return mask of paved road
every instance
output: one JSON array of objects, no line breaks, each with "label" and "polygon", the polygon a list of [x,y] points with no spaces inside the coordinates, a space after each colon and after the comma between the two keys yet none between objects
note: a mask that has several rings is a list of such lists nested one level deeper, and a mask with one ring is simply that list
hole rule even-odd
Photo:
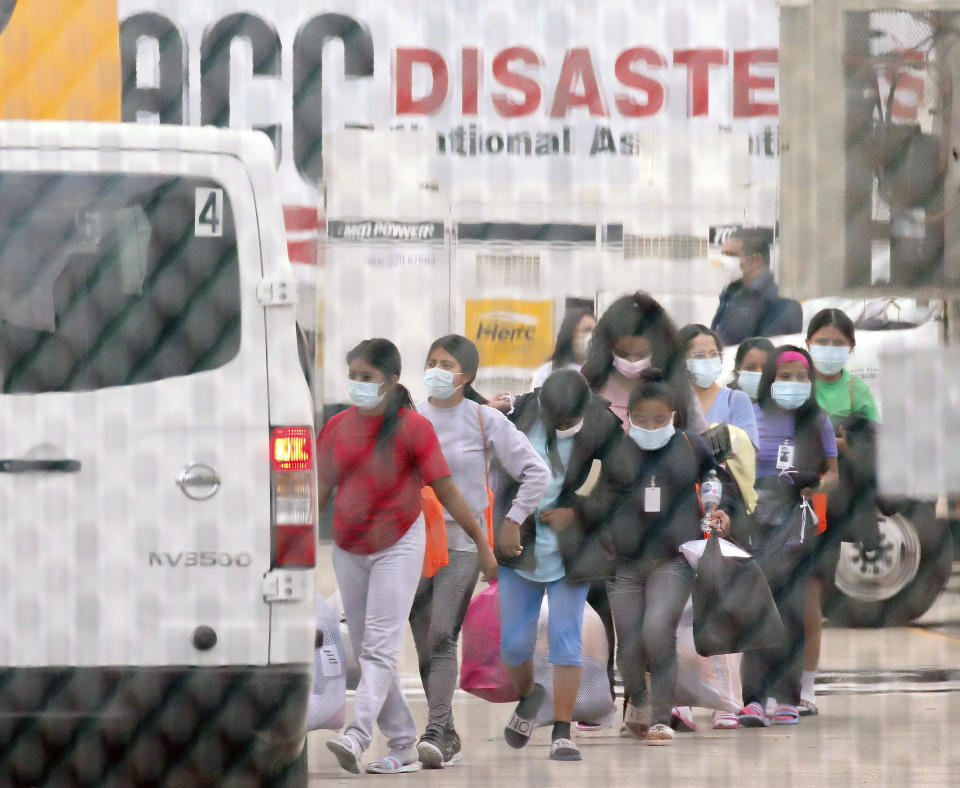
[{"label": "paved road", "polygon": [[[818,685],[819,718],[804,719],[799,726],[722,732],[711,730],[706,710],[696,710],[699,732],[678,735],[674,747],[655,748],[620,738],[615,729],[577,735],[585,759],[580,763],[560,764],[549,761],[549,729],[539,729],[526,749],[514,752],[502,741],[502,729],[511,706],[489,704],[459,692],[453,704],[466,755],[461,763],[444,770],[389,777],[366,775],[359,777],[343,774],[323,746],[329,732],[313,732],[309,738],[310,786],[341,785],[394,780],[431,786],[574,786],[595,788],[655,783],[673,786],[751,786],[788,784],[792,786],[960,786],[960,746],[955,745],[960,716],[960,566],[957,562],[951,583],[930,612],[913,627],[878,630],[826,629],[821,663],[824,675]],[[412,689],[408,696],[420,724],[424,723],[426,708],[422,693]],[[371,760],[385,749],[379,737],[368,753]],[[405,671],[411,668],[409,649],[404,650]]]}]

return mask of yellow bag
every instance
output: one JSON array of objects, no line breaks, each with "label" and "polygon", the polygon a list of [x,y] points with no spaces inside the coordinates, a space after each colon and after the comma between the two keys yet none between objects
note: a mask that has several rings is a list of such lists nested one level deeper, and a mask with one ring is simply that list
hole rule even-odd
[{"label": "yellow bag", "polygon": [[[756,506],[757,494],[755,489],[756,471],[756,450],[745,430],[734,425],[728,424],[731,442],[731,453],[725,460],[725,466],[734,478],[739,486],[747,514],[752,514]],[[712,423],[711,427],[718,426]]]}]

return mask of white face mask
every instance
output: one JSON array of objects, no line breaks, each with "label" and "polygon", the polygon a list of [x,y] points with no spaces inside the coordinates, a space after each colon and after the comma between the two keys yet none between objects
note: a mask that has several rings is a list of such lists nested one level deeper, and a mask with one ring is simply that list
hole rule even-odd
[{"label": "white face mask", "polygon": [[430,396],[439,400],[445,400],[453,396],[461,386],[454,386],[454,379],[457,373],[437,367],[433,367],[426,370],[423,379],[429,395]]},{"label": "white face mask", "polygon": [[758,399],[758,390],[762,373],[758,371],[741,370],[738,376],[739,388],[754,400]]},{"label": "white face mask", "polygon": [[814,344],[810,346],[810,353],[814,366],[823,375],[833,375],[841,371],[849,359],[850,353],[850,348],[846,346],[830,346]]},{"label": "white face mask", "polygon": [[636,379],[646,369],[650,368],[653,359],[649,357],[640,360],[632,362],[615,355],[613,357],[613,366],[624,376],[630,379]]},{"label": "white face mask", "polygon": [[674,415],[672,413],[670,422],[663,427],[652,430],[645,429],[635,425],[630,421],[629,437],[642,449],[649,451],[660,449],[668,443],[675,433],[673,422]]},{"label": "white face mask", "polygon": [[740,257],[736,255],[721,253],[720,258],[721,263],[724,270],[727,274],[730,281],[734,281],[738,279],[743,275],[740,266]]},{"label": "white face mask", "polygon": [[776,404],[785,410],[796,410],[809,399],[812,388],[811,382],[785,381],[775,381],[771,387],[771,395]]},{"label": "white face mask", "polygon": [[723,362],[721,357],[716,358],[698,359],[687,359],[686,364],[687,368],[697,386],[705,389],[711,386],[718,378],[722,370]]},{"label": "white face mask", "polygon": [[377,407],[383,400],[387,392],[379,393],[379,389],[382,384],[372,382],[356,381],[348,378],[348,395],[351,402],[360,409],[372,409]]},{"label": "white face mask", "polygon": [[592,333],[579,336],[574,339],[574,352],[579,356],[586,357],[591,339],[592,339]]},{"label": "white face mask", "polygon": [[571,427],[564,430],[555,429],[556,436],[558,439],[569,438],[574,436],[581,431],[583,424],[582,418],[578,423]]}]

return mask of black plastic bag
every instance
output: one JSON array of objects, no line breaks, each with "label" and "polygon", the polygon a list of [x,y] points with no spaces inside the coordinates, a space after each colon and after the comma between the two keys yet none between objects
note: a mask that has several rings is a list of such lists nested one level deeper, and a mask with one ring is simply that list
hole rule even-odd
[{"label": "black plastic bag", "polygon": [[758,564],[751,558],[734,557],[721,555],[719,536],[713,534],[709,539],[698,565],[693,587],[694,641],[697,653],[704,656],[732,653],[781,645],[786,634],[767,582]]}]

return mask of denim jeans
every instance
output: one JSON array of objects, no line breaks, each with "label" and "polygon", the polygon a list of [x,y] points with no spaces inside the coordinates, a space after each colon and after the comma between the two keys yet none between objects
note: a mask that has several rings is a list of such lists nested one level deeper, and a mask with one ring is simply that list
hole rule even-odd
[{"label": "denim jeans", "polygon": [[669,724],[677,676],[677,655],[676,634],[681,615],[692,588],[694,570],[682,555],[643,571],[626,564],[620,567],[615,577],[607,586],[617,636],[617,661],[624,683],[625,693],[636,707],[643,705],[647,699],[646,672],[650,672],[652,723]]}]

